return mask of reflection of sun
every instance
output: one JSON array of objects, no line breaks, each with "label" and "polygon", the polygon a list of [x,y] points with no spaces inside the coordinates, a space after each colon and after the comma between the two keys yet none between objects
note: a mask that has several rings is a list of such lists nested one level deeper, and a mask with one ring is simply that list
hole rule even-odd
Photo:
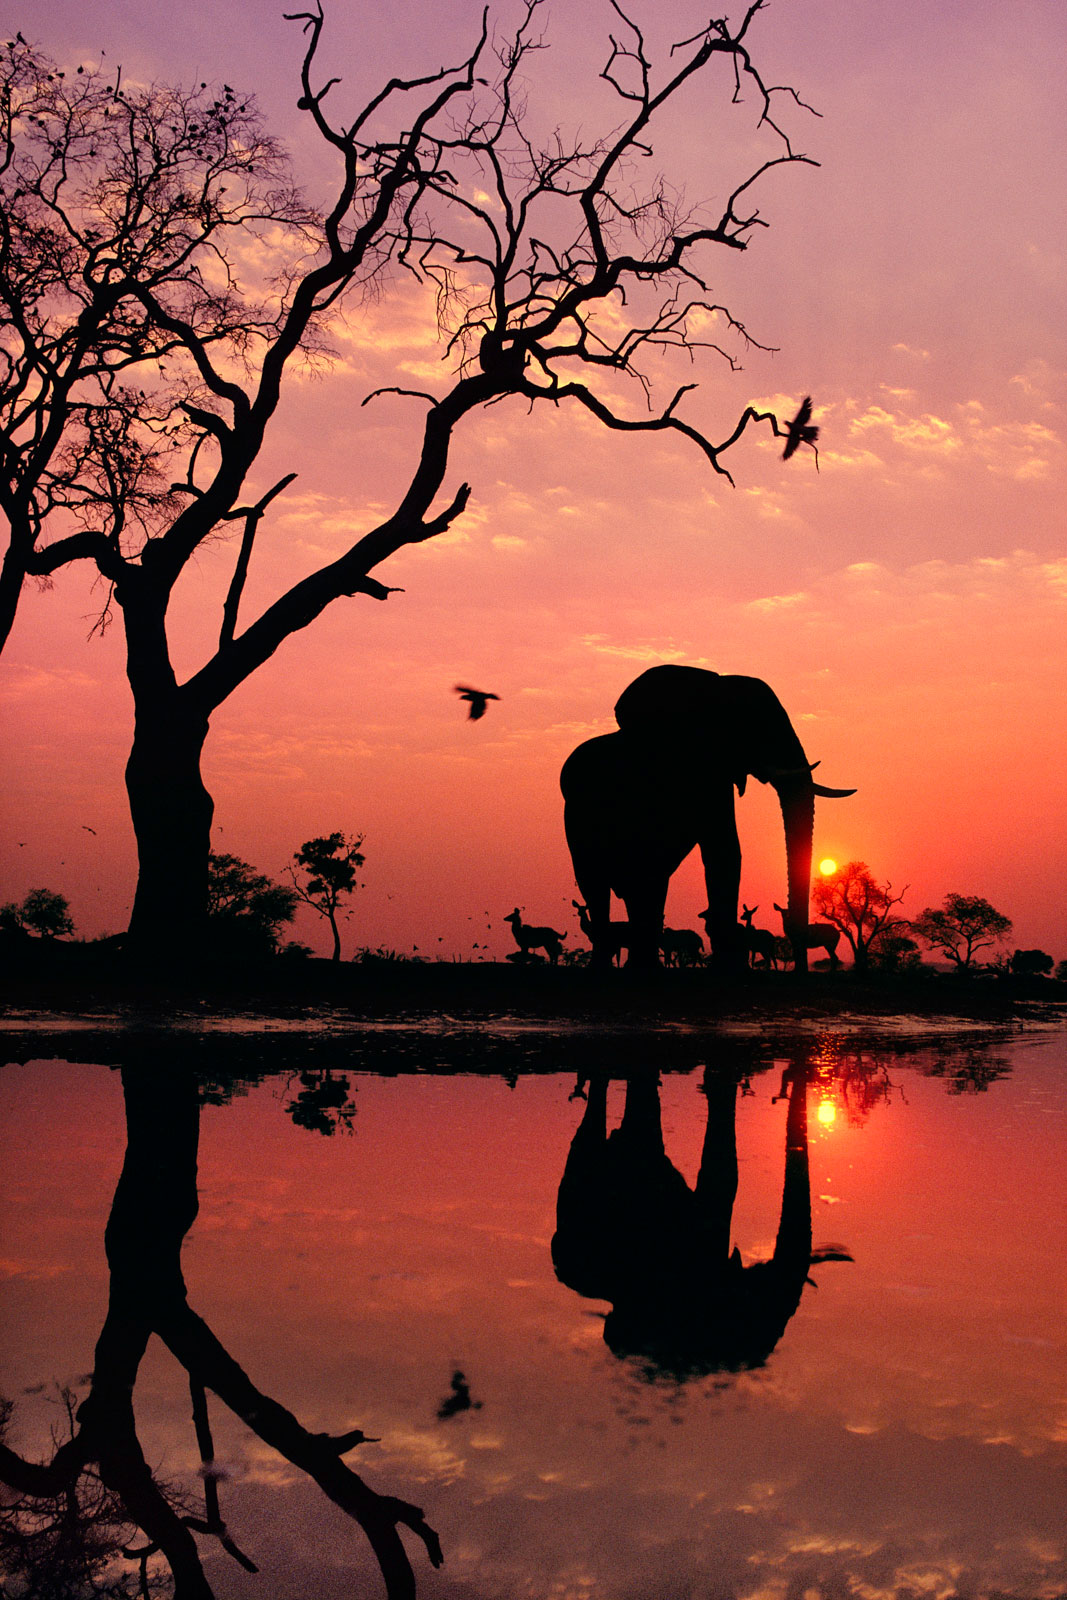
[{"label": "reflection of sun", "polygon": [[824,876],[832,876],[837,870],[837,862],[833,859],[828,857],[821,860],[819,864],[819,871]]},{"label": "reflection of sun", "polygon": [[830,1126],[836,1121],[837,1109],[832,1100],[822,1100],[817,1107],[817,1119],[821,1125]]}]

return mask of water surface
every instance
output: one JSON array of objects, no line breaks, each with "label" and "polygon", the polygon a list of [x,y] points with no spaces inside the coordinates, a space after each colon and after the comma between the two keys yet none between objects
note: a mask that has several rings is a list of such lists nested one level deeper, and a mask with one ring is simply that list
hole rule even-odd
[{"label": "water surface", "polygon": [[[1064,1172],[1067,1168],[1067,1051],[1061,1032],[903,1047],[815,1031],[802,1043],[707,1039],[684,1071],[629,1046],[625,1074],[525,1073],[497,1039],[493,1076],[412,1071],[412,1058],[310,1066],[295,1039],[284,1068],[238,1073],[126,1049],[98,1065],[34,1059],[0,1069],[3,1126],[2,1391],[14,1404],[6,1442],[23,1461],[48,1461],[71,1430],[60,1395],[95,1399],[73,1428],[116,1427],[127,1452],[111,1470],[121,1479],[137,1446],[170,1513],[194,1548],[187,1592],[277,1600],[387,1593],[379,1559],[307,1440],[359,1430],[372,1438],[343,1457],[375,1519],[388,1495],[421,1509],[444,1554],[437,1568],[418,1528],[400,1529],[418,1594],[426,1600],[537,1600],[981,1596],[1052,1600],[1067,1593],[1067,1402]],[[112,1582],[139,1569],[115,1551],[146,1546],[127,1523],[97,1567]],[[215,1494],[234,1551],[180,1519],[211,1523]],[[205,1385],[210,1449],[191,1420],[199,1384]],[[385,1554],[393,1594],[410,1593],[406,1573]],[[167,1562],[151,1554],[145,1572],[161,1583]],[[128,1417],[117,1374],[135,1384]],[[7,1541],[9,1569],[27,1557]],[[175,1274],[179,1247],[189,1308]]]}]

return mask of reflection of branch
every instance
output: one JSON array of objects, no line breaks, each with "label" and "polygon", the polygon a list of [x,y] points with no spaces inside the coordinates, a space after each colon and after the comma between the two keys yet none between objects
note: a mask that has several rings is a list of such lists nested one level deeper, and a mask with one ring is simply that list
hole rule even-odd
[{"label": "reflection of branch", "polygon": [[316,1481],[325,1494],[364,1528],[381,1568],[390,1600],[415,1600],[415,1579],[397,1529],[405,1525],[424,1542],[432,1564],[439,1567],[443,1559],[438,1535],[426,1523],[422,1509],[394,1497],[379,1495],[339,1459],[338,1441],[308,1432],[286,1408],[257,1389],[205,1322],[185,1304],[164,1309],[156,1330],[165,1345],[196,1379],[214,1392],[261,1439]]},{"label": "reflection of branch", "polygon": [[186,1524],[198,1531],[216,1536],[225,1550],[249,1573],[258,1572],[256,1564],[243,1554],[229,1535],[221,1515],[218,1488],[218,1476],[215,1467],[214,1452],[205,1387],[190,1375],[190,1388],[194,1426],[201,1457],[206,1516],[203,1521],[186,1517]]}]

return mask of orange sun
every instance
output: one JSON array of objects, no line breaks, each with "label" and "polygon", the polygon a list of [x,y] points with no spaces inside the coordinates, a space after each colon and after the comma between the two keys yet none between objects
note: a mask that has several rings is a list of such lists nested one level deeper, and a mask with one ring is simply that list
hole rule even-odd
[{"label": "orange sun", "polygon": [[827,877],[832,875],[837,871],[838,863],[833,859],[828,857],[821,860],[819,864],[819,870],[822,875]]}]

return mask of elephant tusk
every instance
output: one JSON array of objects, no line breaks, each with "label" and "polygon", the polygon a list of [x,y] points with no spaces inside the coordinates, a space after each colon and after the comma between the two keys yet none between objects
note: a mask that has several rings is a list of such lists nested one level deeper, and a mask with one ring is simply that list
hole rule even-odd
[{"label": "elephant tusk", "polygon": [[841,789],[827,787],[822,785],[813,783],[812,790],[815,795],[827,798],[842,798],[850,796],[857,792],[855,788]]}]

